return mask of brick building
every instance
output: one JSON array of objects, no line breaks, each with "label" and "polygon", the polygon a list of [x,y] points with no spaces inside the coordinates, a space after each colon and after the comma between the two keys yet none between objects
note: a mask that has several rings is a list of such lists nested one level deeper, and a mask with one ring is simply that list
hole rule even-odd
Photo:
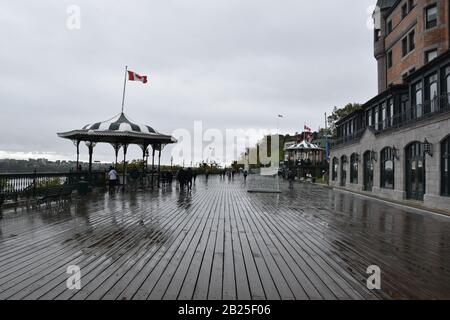
[{"label": "brick building", "polygon": [[450,62],[449,39],[449,0],[379,0],[375,16],[374,52],[378,65],[378,84],[379,94],[364,104],[361,109],[340,120],[337,124],[337,137],[334,141],[330,156],[330,184],[351,190],[365,192],[392,199],[419,201],[427,206],[446,209],[450,208]]},{"label": "brick building", "polygon": [[445,0],[405,0],[401,1],[391,0],[379,0],[374,15],[375,22],[374,41],[374,55],[378,63],[378,88],[379,94],[394,85],[403,83],[406,77],[449,49],[449,2]]}]

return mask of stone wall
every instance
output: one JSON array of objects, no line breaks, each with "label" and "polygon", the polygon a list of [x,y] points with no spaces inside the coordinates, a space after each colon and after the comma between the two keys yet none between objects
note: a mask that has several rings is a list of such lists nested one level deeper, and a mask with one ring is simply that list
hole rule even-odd
[{"label": "stone wall", "polygon": [[[330,173],[332,169],[333,157],[339,158],[339,167],[337,179],[329,182],[331,186],[341,186],[341,156],[346,155],[348,159],[346,166],[347,175],[344,188],[352,191],[356,191],[360,192],[364,190],[363,155],[366,151],[374,150],[377,154],[377,161],[374,161],[374,172],[373,191],[367,193],[389,199],[398,200],[406,200],[405,165],[405,150],[408,145],[416,141],[423,142],[426,138],[433,146],[433,156],[427,155],[425,157],[426,187],[425,185],[424,205],[431,208],[450,209],[450,197],[445,197],[441,196],[441,142],[450,135],[450,112],[445,114],[437,115],[432,118],[419,121],[406,127],[388,131],[377,134],[371,129],[367,129],[359,141],[348,145],[337,146],[331,150],[330,157]],[[399,160],[394,160],[394,189],[385,189],[380,187],[381,178],[380,175],[380,151],[386,147],[394,147],[399,150]],[[354,184],[350,183],[350,158],[353,153],[359,154],[360,161],[358,167],[358,184]]]}]

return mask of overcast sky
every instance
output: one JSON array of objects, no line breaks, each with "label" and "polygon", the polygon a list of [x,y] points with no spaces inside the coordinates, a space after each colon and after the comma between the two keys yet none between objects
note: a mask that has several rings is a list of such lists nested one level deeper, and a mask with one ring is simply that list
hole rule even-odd
[{"label": "overcast sky", "polygon": [[[372,30],[367,27],[368,9],[376,0],[317,0],[311,1],[289,0],[278,1],[256,0],[175,0],[67,1],[55,0],[27,1],[3,0],[0,4],[0,158],[23,158],[44,156],[51,159],[75,159],[75,149],[70,142],[57,137],[55,133],[80,128],[86,124],[106,120],[120,112],[125,64],[135,72],[149,75],[150,84],[128,83],[125,112],[136,122],[148,124],[160,132],[169,134],[182,127],[192,132],[195,120],[202,120],[204,129],[255,128],[277,129],[277,114],[285,115],[280,124],[281,131],[291,133],[302,130],[304,122],[314,129],[324,125],[324,113],[350,102],[365,102],[376,94],[376,65],[373,56]],[[81,29],[70,30],[67,26],[69,5],[77,5],[81,10]],[[113,149],[105,145],[95,149],[94,160],[109,161],[113,160]],[[139,157],[137,147],[130,150],[132,156]],[[171,152],[166,152],[162,161],[168,162]],[[87,149],[82,148],[82,159],[87,159]]]}]

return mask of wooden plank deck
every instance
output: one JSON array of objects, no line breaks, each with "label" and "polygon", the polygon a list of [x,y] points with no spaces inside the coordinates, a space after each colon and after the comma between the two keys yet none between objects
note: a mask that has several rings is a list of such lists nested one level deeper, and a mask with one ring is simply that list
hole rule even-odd
[{"label": "wooden plank deck", "polygon": [[[292,192],[282,185],[282,194],[248,194],[242,178],[238,177],[233,181],[200,177],[192,193],[181,193],[175,188],[166,188],[156,192],[137,192],[110,194],[97,193],[61,211],[4,211],[0,222],[0,299],[222,299],[239,300],[284,299],[379,299],[402,298],[450,298],[450,219],[406,210],[376,201],[307,184],[298,184]],[[382,291],[371,291],[366,288],[366,268],[371,265],[379,265],[382,271]],[[68,265],[78,265],[81,269],[81,290],[66,289]]]}]

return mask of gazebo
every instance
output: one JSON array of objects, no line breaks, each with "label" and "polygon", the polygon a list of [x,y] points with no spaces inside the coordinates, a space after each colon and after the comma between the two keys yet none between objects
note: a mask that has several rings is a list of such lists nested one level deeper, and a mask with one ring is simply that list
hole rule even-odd
[{"label": "gazebo", "polygon": [[324,149],[308,141],[304,140],[304,141],[286,147],[285,150],[287,153],[287,157],[288,161],[307,161],[313,163],[313,164],[322,163],[324,159]]},{"label": "gazebo", "polygon": [[153,178],[155,152],[158,151],[158,176],[160,173],[160,166],[161,152],[164,146],[178,142],[175,138],[169,135],[161,134],[148,125],[144,125],[133,122],[122,112],[108,120],[85,125],[82,129],[59,133],[56,134],[62,138],[72,140],[77,149],[77,169],[79,165],[80,143],[84,141],[89,151],[89,176],[92,172],[92,157],[94,148],[97,143],[109,143],[114,148],[116,166],[120,148],[123,148],[123,159],[124,163],[123,178],[124,187],[126,183],[126,158],[127,150],[129,145],[137,145],[141,147],[143,154],[143,163],[148,155],[148,148],[151,147],[152,151],[152,176]]}]

